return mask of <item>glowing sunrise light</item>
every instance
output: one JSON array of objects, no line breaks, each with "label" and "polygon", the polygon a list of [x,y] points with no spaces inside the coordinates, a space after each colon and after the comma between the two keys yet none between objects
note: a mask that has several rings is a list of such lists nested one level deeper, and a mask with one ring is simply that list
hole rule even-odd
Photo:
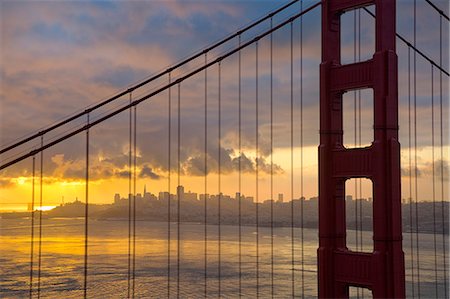
[{"label": "glowing sunrise light", "polygon": [[18,177],[16,180],[16,181],[18,185],[24,185],[26,182],[26,178],[24,177]]},{"label": "glowing sunrise light", "polygon": [[53,209],[57,206],[43,206],[41,207],[37,207],[36,210],[41,211],[48,211]]}]

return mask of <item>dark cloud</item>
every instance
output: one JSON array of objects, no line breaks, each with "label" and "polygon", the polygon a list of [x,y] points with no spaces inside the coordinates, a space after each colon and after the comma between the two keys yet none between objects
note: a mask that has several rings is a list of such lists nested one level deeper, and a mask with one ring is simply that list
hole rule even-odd
[{"label": "dark cloud", "polygon": [[155,180],[157,180],[161,178],[160,175],[156,174],[148,165],[144,165],[141,170],[139,174],[139,177],[142,178],[149,178]]}]

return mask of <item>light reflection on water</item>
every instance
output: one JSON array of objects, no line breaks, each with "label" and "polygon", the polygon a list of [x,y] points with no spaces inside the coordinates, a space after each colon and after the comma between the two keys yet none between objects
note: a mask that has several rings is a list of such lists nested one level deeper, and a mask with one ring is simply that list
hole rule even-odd
[{"label": "light reflection on water", "polygon": [[[45,298],[79,298],[83,296],[84,219],[43,219],[41,286],[41,295]],[[123,298],[127,297],[128,253],[128,221],[99,221],[91,220],[89,228],[89,260],[88,296],[94,298]],[[136,298],[159,298],[167,296],[167,264],[168,260],[167,223],[140,221],[136,223]],[[1,298],[19,298],[28,296],[30,260],[30,219],[1,219],[0,254]],[[204,296],[204,225],[183,223],[181,227],[180,260],[180,298],[196,298]],[[291,228],[274,228],[274,293],[277,298],[291,298]],[[223,225],[221,247],[221,294],[225,297],[238,297],[238,227]],[[256,297],[256,236],[254,227],[242,227],[242,296],[247,297]],[[434,251],[433,235],[420,234],[420,258],[421,292],[423,298],[436,297],[435,290]],[[317,297],[316,269],[317,229],[304,229],[304,297]],[[260,296],[264,298],[271,296],[271,247],[270,228],[260,228],[259,269],[260,283],[259,288]],[[208,297],[216,297],[218,293],[218,251],[217,226],[208,226],[207,287]],[[177,289],[177,225],[173,222],[171,230],[171,295],[175,298]],[[300,235],[300,229],[295,228],[295,294],[301,297],[302,277]],[[408,247],[410,234],[404,234],[405,261],[408,296],[411,296],[411,265]],[[438,276],[439,298],[443,297],[443,284],[442,239],[438,238]],[[37,237],[35,243],[34,271],[35,295],[37,284]],[[371,234],[365,231],[363,239],[368,240]],[[348,241],[350,247],[355,238],[349,236]],[[348,235],[353,236],[354,232],[349,231]],[[370,251],[368,243],[365,250]],[[36,228],[35,236],[39,235]]]}]

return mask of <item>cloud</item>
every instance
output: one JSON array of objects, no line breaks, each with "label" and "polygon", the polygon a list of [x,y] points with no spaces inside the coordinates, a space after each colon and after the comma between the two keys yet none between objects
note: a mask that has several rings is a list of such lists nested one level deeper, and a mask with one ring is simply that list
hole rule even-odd
[{"label": "cloud", "polygon": [[144,165],[141,169],[140,174],[139,172],[139,177],[142,178],[151,178],[149,179],[157,180],[161,178],[160,175],[156,174],[148,165]]},{"label": "cloud", "polygon": [[0,181],[0,187],[3,188],[9,188],[15,186],[15,183],[13,182],[9,179],[7,179],[1,178]]}]

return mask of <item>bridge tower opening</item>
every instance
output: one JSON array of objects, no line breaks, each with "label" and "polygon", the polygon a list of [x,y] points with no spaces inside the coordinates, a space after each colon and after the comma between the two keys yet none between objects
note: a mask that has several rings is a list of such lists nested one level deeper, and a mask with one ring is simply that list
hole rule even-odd
[{"label": "bridge tower opening", "polygon": [[[322,4],[322,59],[320,79],[320,135],[319,158],[319,238],[318,261],[318,290],[320,298],[349,298],[349,287],[360,287],[370,289],[374,298],[405,298],[404,254],[402,248],[400,173],[400,145],[398,139],[398,89],[395,21],[396,23],[396,0],[324,0]],[[347,249],[346,243],[345,181],[354,178],[366,178],[373,181],[373,252],[358,252]],[[376,14],[375,33],[375,52],[372,58],[365,61],[341,65],[340,23],[341,15],[347,11],[364,7],[374,5]],[[343,144],[343,110],[342,99],[345,92],[369,87],[373,90],[374,120],[374,140],[370,146],[357,148],[345,148]]]}]

